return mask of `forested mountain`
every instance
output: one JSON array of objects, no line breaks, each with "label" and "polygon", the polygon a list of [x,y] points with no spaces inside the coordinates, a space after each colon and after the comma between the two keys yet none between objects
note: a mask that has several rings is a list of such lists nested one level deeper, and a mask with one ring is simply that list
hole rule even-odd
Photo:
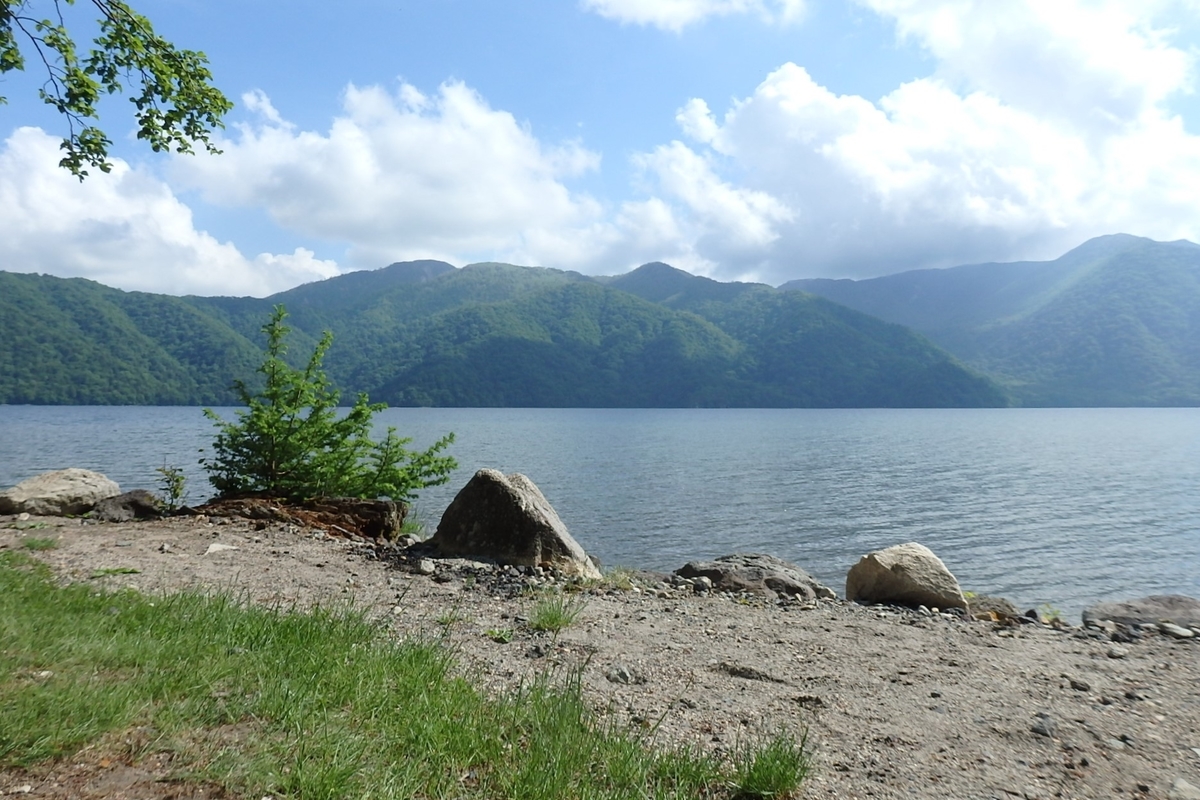
[{"label": "forested mountain", "polygon": [[972,406],[1005,404],[1006,398],[992,382],[968,371],[917,334],[814,297],[752,284],[721,284],[655,263],[615,279],[595,280],[572,272],[481,263],[460,269],[429,261],[406,263],[302,286],[269,298],[179,298],[116,291],[88,281],[0,273],[4,332],[15,345],[4,349],[0,402],[67,403],[224,403],[232,399],[227,388],[235,378],[252,380],[260,328],[274,304],[284,303],[291,313],[292,355],[299,361],[327,328],[336,337],[325,363],[330,376],[346,391],[368,391],[374,399],[401,405],[494,406]]},{"label": "forested mountain", "polygon": [[0,272],[0,402],[40,404],[173,404],[224,403],[234,400],[229,388],[234,378],[249,375],[261,358],[258,346],[180,298],[115,290],[87,280]]},{"label": "forested mountain", "polygon": [[814,293],[869,314],[916,329],[970,365],[1000,380],[1018,402],[1026,405],[1069,406],[1200,405],[1200,246],[1184,241],[1164,243],[1127,235],[1112,235],[1091,240],[1054,261],[972,265],[940,270],[915,271],[862,281],[801,280],[780,287]]}]

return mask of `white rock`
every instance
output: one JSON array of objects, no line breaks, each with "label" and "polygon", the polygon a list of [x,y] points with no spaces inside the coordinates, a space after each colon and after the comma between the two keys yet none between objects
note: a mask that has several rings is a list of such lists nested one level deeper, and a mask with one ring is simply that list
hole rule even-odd
[{"label": "white rock", "polygon": [[1168,795],[1168,800],[1200,800],[1200,789],[1190,783],[1182,778],[1176,778]]},{"label": "white rock", "polygon": [[207,548],[204,555],[208,555],[220,552],[226,551],[239,550],[237,546],[218,543],[212,543]]},{"label": "white rock", "polygon": [[1189,639],[1195,636],[1192,630],[1183,627],[1170,622],[1159,622],[1158,627],[1161,632],[1176,639]]},{"label": "white rock", "polygon": [[100,500],[119,495],[121,491],[117,483],[100,473],[75,468],[44,473],[30,478],[5,491],[0,493],[0,513],[9,514],[27,513],[39,515],[60,516],[86,513]]},{"label": "white rock", "polygon": [[956,578],[933,552],[919,543],[909,542],[864,555],[848,572],[846,580],[846,600],[868,603],[893,603],[906,605],[945,608],[967,608],[967,601]]}]

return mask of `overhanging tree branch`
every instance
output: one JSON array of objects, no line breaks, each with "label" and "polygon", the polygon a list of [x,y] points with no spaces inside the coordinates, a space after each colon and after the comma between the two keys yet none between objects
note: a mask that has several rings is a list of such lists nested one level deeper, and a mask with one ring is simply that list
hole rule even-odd
[{"label": "overhanging tree branch", "polygon": [[197,142],[210,152],[220,152],[209,139],[233,104],[212,84],[207,58],[202,52],[179,49],[155,32],[149,20],[121,0],[89,0],[99,12],[99,32],[88,55],[81,58],[63,17],[63,5],[73,6],[76,0],[41,0],[53,5],[53,17],[38,17],[30,12],[39,0],[0,0],[0,74],[27,67],[20,43],[33,48],[48,77],[38,94],[67,119],[68,133],[61,146],[65,153],[60,165],[82,179],[88,175],[87,166],[107,172],[112,166],[107,157],[111,141],[98,125],[97,103],[102,96],[131,89],[130,101],[134,104],[138,138],[147,141],[153,151],[193,152]]}]

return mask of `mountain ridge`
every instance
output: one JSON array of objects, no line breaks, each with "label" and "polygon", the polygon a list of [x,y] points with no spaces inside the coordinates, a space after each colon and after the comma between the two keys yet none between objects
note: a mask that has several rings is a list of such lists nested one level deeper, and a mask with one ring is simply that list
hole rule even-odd
[{"label": "mountain ridge", "polygon": [[[27,307],[45,312],[33,318],[12,307],[8,327],[38,327],[66,332],[49,350],[96,350],[96,342],[113,350],[112,358],[77,359],[40,378],[34,365],[51,355],[35,338],[9,352],[10,361],[21,360],[20,381],[0,378],[0,402],[129,402],[204,404],[230,402],[231,381],[252,379],[258,330],[273,305],[282,300],[289,309],[293,357],[308,351],[326,328],[335,334],[325,365],[332,379],[347,392],[363,391],[392,404],[572,406],[852,406],[1005,405],[1004,393],[914,333],[821,300],[751,284],[723,284],[660,265],[640,276],[676,281],[678,290],[658,304],[605,282],[559,270],[486,263],[456,269],[443,262],[407,262],[362,275],[353,272],[266,298],[176,297],[124,292],[77,279],[46,279],[0,272],[0,297],[8,284],[25,283]],[[45,296],[61,283],[72,287],[69,302],[49,302]],[[105,380],[79,383],[71,371],[103,371]],[[89,334],[80,322],[96,318],[99,309],[107,327]],[[201,352],[200,341],[230,355],[215,361]]]},{"label": "mountain ridge", "polygon": [[779,288],[813,293],[883,319],[914,328],[967,364],[998,379],[1020,404],[1065,406],[1200,405],[1200,246],[1185,240],[1160,242],[1123,233],[1092,239],[1053,261],[971,265],[935,270],[912,271],[858,281],[797,280]]}]

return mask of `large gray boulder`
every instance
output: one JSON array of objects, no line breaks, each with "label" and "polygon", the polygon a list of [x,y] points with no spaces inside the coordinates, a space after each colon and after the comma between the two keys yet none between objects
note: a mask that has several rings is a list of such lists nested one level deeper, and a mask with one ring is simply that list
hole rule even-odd
[{"label": "large gray boulder", "polygon": [[1122,602],[1100,603],[1087,608],[1081,613],[1084,626],[1107,620],[1128,626],[1164,622],[1170,622],[1189,628],[1200,628],[1200,600],[1183,595],[1158,595]]},{"label": "large gray boulder", "polygon": [[556,568],[565,573],[593,579],[602,578],[601,573],[582,548],[571,536],[555,511],[535,484],[526,476],[516,473],[507,476],[496,470],[484,469],[477,472],[446,509],[428,546],[440,555],[451,557],[472,557],[507,564]]},{"label": "large gray boulder", "polygon": [[101,500],[121,494],[118,484],[99,473],[77,468],[70,468],[41,474],[26,480],[7,490],[0,492],[0,513],[9,514],[26,513],[38,515],[55,516],[83,514],[90,510]]},{"label": "large gray boulder", "polygon": [[807,600],[818,598],[834,599],[836,595],[832,589],[821,584],[796,565],[773,556],[764,554],[733,554],[720,557],[711,561],[690,561],[674,573],[685,578],[706,577],[711,580],[715,591],[748,592],[768,596],[778,594],[801,597]]},{"label": "large gray boulder", "polygon": [[868,603],[883,603],[913,606],[924,605],[930,607],[967,609],[967,602],[957,580],[942,561],[928,548],[918,543],[910,542],[864,555],[848,572],[846,582],[846,600]]}]

